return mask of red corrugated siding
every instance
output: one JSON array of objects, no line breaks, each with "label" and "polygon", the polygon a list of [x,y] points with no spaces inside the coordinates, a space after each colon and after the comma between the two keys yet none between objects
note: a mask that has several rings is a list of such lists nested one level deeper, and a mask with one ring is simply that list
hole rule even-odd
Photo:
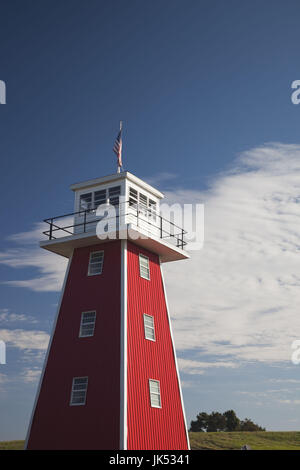
[{"label": "red corrugated siding", "polygon": [[[177,377],[164,293],[159,264],[158,256],[141,249],[128,241],[128,318],[127,322],[128,332],[128,385],[127,389],[128,397],[128,449],[171,449],[187,449],[187,443],[184,420]],[[155,379],[160,381],[162,408],[158,409],[150,407],[148,379]],[[156,341],[152,342],[144,338],[144,331],[143,316],[144,312],[154,316]],[[151,281],[140,278],[138,254],[142,253],[150,258]]]},{"label": "red corrugated siding", "polygon": [[[28,448],[33,449],[119,449],[120,379],[120,241],[90,247],[77,249],[74,254],[58,319],[31,431]],[[72,378],[79,376],[89,376],[86,406],[69,406]],[[78,338],[82,311],[97,310],[97,317],[94,337],[89,338]],[[89,252],[104,249],[104,259],[103,274],[87,277]]]}]

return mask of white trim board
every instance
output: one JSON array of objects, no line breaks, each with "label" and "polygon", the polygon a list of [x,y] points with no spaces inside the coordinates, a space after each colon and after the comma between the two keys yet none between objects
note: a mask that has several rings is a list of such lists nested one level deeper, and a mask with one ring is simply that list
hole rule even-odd
[{"label": "white trim board", "polygon": [[120,317],[120,349],[121,353],[120,360],[120,450],[127,450],[127,240],[121,240],[121,294]]},{"label": "white trim board", "polygon": [[148,192],[153,194],[159,199],[164,198],[164,194],[149,184],[127,171],[126,172],[118,173],[110,175],[81,182],[73,184],[70,187],[71,190],[75,191],[96,186],[106,184],[117,181],[124,180],[132,182],[141,188],[142,188]]}]

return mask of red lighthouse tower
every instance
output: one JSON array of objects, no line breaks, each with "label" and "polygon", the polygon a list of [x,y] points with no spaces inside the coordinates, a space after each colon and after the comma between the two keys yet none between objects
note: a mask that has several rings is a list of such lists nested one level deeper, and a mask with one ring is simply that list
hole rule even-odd
[{"label": "red lighthouse tower", "polygon": [[75,213],[46,220],[50,229],[45,233],[49,239],[40,243],[41,247],[69,259],[59,307],[47,353],[30,423],[26,443],[26,449],[165,449],[189,449],[189,443],[173,339],[161,267],[162,263],[189,258],[184,249],[184,231],[161,216],[159,207],[163,194],[128,171],[72,185],[75,196]]}]

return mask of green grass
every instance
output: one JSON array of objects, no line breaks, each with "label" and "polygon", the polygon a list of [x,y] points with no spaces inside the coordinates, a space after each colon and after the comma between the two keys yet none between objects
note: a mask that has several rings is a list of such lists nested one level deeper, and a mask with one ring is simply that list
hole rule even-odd
[{"label": "green grass", "polygon": [[6,441],[0,442],[0,450],[23,450],[24,448],[24,440],[17,440],[15,441]]},{"label": "green grass", "polygon": [[[239,450],[243,445],[248,444],[254,450],[300,450],[300,432],[235,432],[227,433],[223,432],[213,433],[195,433],[189,432],[191,448],[193,450]],[[0,442],[0,450],[22,450],[24,447],[24,441],[18,440],[20,441],[12,441]]]},{"label": "green grass", "polygon": [[227,432],[203,433],[189,432],[191,449],[194,450],[239,450],[243,445],[247,444],[254,450],[300,450],[300,432]]}]

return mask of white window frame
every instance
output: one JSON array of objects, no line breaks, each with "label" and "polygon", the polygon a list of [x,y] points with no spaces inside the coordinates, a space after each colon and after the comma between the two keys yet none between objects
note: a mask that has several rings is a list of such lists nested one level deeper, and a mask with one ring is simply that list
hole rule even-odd
[{"label": "white window frame", "polygon": [[[141,253],[139,253],[139,267],[140,277],[144,278],[142,279],[150,280],[150,262],[149,257],[148,257]],[[142,275],[141,263],[141,259],[143,259],[143,258],[147,260],[148,264],[148,277]]]},{"label": "white window frame", "polygon": [[[93,192],[93,208],[95,211],[98,207],[99,206],[105,204],[107,199],[107,190],[105,189],[100,189]],[[100,202],[96,204],[96,193],[104,193],[102,198],[102,202]],[[100,199],[98,195],[97,200],[98,198]]]},{"label": "white window frame", "polygon": [[[112,186],[107,189],[107,197],[109,200],[110,204],[115,206],[119,206],[122,188],[121,185],[114,185],[116,186]],[[117,193],[116,190],[116,189],[118,189]]]},{"label": "white window frame", "polygon": [[[149,390],[150,402],[150,406],[153,408],[162,408],[161,394],[160,385],[160,381],[155,379],[149,379]],[[153,390],[151,393],[151,385],[150,387],[151,382],[154,383],[158,383],[158,387],[159,391],[158,393],[156,392],[153,393]],[[160,405],[156,405],[152,403],[151,394],[153,395],[159,396],[159,401]]]},{"label": "white window frame", "polygon": [[[83,406],[86,404],[86,400],[88,387],[88,377],[86,376],[82,376],[84,377],[73,377],[72,384],[70,402],[70,406]],[[86,387],[85,390],[83,390],[85,393],[84,402],[80,403],[73,403],[73,393],[77,393],[75,392],[80,390],[74,390],[75,382],[76,379],[87,379],[86,383]]]},{"label": "white window frame", "polygon": [[130,185],[128,191],[129,207],[138,208],[138,213],[151,218],[155,221],[158,214],[157,209],[158,204],[158,200],[152,195],[140,191],[137,187]]},{"label": "white window frame", "polygon": [[[146,314],[144,312],[143,316],[144,324],[144,329],[145,339],[151,341],[155,342],[156,340],[155,331],[154,318],[152,315]],[[147,336],[146,328],[153,330],[153,338]],[[152,321],[152,326],[146,325],[145,321],[146,317],[151,319]]]},{"label": "white window frame", "polygon": [[[85,311],[81,313],[81,319],[79,333],[79,338],[83,338],[95,336],[94,335],[96,320],[96,310],[92,310],[90,311]],[[94,320],[84,324],[84,325],[91,324],[93,325],[93,333],[91,334],[82,334],[83,323],[84,315],[87,314],[91,314],[89,313],[94,313]]]},{"label": "white window frame", "polygon": [[129,207],[137,208],[138,206],[138,190],[133,187],[130,186],[129,189],[128,193]]},{"label": "white window frame", "polygon": [[[96,211],[97,207],[102,204],[105,204],[111,193],[111,199],[116,203],[111,205],[119,206],[119,199],[115,199],[121,197],[122,193],[122,187],[119,183],[117,185],[104,188],[99,187],[99,188],[92,191],[85,192],[79,193],[78,208],[78,212],[82,212],[86,210],[90,211],[91,213]],[[88,207],[82,207],[81,204],[82,197],[87,195],[91,195],[91,200],[88,204]],[[96,205],[95,198],[96,200],[96,193],[100,192],[105,192],[102,203]],[[117,190],[118,187],[119,193]]]},{"label": "white window frame", "polygon": [[[79,211],[92,210],[94,204],[93,200],[94,200],[93,192],[89,191],[90,192],[87,192],[80,194],[79,199]],[[87,207],[82,207],[82,197],[84,197],[85,196],[90,196],[90,201],[87,205]]]},{"label": "white window frame", "polygon": [[149,212],[148,211],[148,199],[149,199],[147,195],[143,193],[139,192],[138,195],[138,203],[139,213],[145,215],[143,216],[148,216]]},{"label": "white window frame", "polygon": [[157,212],[157,202],[152,199],[149,198],[148,200],[149,214],[149,218],[152,218],[154,222],[155,220],[156,222]]},{"label": "white window frame", "polygon": [[[91,251],[89,256],[88,271],[87,275],[89,276],[100,275],[101,275],[103,271],[104,257],[104,250],[99,250],[97,251]],[[91,261],[92,255],[98,253],[102,253],[103,255],[102,257],[101,272],[94,273],[90,273]]]}]

